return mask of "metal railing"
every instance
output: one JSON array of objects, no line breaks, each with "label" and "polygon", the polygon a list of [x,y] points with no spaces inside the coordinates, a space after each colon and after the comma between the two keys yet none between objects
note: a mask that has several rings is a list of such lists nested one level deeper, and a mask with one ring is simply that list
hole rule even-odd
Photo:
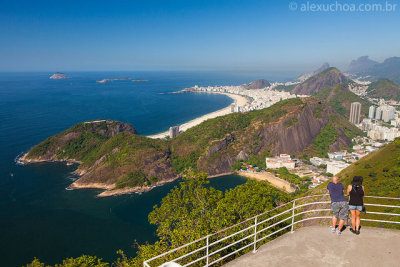
[{"label": "metal railing", "polygon": [[[256,252],[258,247],[279,236],[285,233],[294,231],[295,227],[299,228],[306,225],[308,221],[315,220],[323,220],[330,219],[330,200],[328,194],[302,197],[281,205],[236,224],[186,244],[163,253],[143,262],[144,267],[158,266],[168,262],[172,262],[177,263],[183,266],[202,266],[221,265],[239,256],[251,251]],[[367,214],[362,216],[361,220],[373,226],[384,226],[385,224],[396,225],[400,225],[400,198],[369,196],[365,196],[365,205],[367,209]],[[380,203],[371,203],[374,200]],[[395,206],[392,202],[396,202]]]}]

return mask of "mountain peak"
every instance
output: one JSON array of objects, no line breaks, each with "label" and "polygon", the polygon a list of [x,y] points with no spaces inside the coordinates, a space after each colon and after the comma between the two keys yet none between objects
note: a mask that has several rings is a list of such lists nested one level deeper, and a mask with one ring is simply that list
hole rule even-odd
[{"label": "mountain peak", "polygon": [[369,56],[362,56],[355,60],[352,60],[348,68],[348,71],[354,73],[359,73],[367,71],[371,69],[374,65],[378,64],[379,63],[370,59],[369,60]]},{"label": "mountain peak", "polygon": [[329,67],[323,71],[309,78],[303,82],[299,84],[293,88],[292,93],[296,94],[305,95],[310,95],[314,94],[318,92],[322,89],[326,87],[331,87],[349,81],[337,68],[333,67]]},{"label": "mountain peak", "polygon": [[308,73],[302,75],[297,78],[298,81],[302,82],[313,76],[322,72],[329,68],[331,68],[330,67],[329,63],[325,62],[321,67],[316,70],[312,72]]},{"label": "mountain peak", "polygon": [[252,82],[244,86],[245,89],[262,89],[271,85],[269,82],[269,81],[263,79],[259,79],[257,80]]}]

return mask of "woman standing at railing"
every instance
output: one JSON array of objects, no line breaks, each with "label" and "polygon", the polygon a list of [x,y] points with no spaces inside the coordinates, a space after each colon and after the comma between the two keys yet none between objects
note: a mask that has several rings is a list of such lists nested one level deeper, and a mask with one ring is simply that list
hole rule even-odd
[{"label": "woman standing at railing", "polygon": [[351,213],[352,227],[350,230],[351,232],[356,234],[360,234],[360,215],[363,209],[363,197],[365,193],[365,189],[362,185],[363,179],[363,177],[359,176],[354,176],[350,186],[349,184],[347,190],[347,195],[351,196],[350,197],[349,202],[349,209]]}]

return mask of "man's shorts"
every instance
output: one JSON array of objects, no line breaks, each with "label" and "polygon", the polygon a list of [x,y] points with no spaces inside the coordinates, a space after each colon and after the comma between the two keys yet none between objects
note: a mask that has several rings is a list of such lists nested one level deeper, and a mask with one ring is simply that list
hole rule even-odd
[{"label": "man's shorts", "polygon": [[349,209],[348,205],[346,201],[341,201],[343,202],[332,202],[332,208],[333,216],[340,219],[345,220],[347,220],[348,216]]}]

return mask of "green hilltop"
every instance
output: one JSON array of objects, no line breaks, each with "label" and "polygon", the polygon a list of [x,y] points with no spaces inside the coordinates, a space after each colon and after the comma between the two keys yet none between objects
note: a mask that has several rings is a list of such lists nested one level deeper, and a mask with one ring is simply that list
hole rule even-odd
[{"label": "green hilltop", "polygon": [[372,83],[368,86],[367,93],[368,96],[374,98],[382,98],[386,100],[391,100],[400,101],[400,86],[395,83],[394,82],[387,79],[380,79],[377,81]]}]

